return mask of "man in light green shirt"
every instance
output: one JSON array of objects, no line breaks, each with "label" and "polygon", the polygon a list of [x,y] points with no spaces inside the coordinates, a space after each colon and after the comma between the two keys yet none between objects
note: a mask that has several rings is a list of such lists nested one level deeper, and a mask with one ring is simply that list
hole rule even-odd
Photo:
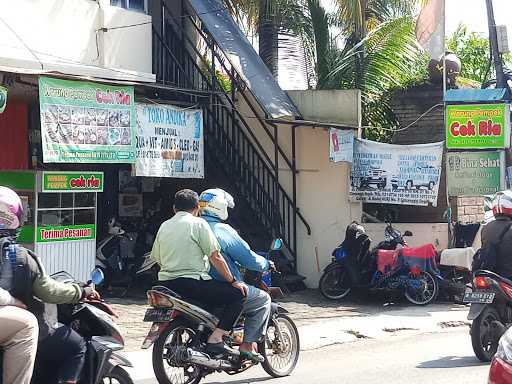
[{"label": "man in light green shirt", "polygon": [[[224,344],[223,337],[232,329],[242,310],[247,292],[247,286],[234,278],[220,251],[220,247],[209,225],[204,219],[197,217],[199,212],[199,197],[196,192],[185,189],[176,193],[174,203],[175,216],[162,224],[158,232],[152,249],[151,256],[160,266],[159,278],[160,284],[165,286],[186,298],[224,307],[225,308],[219,319],[217,327],[210,336],[207,343],[207,352],[214,355],[234,352]],[[222,282],[212,279],[209,274],[211,263],[227,282]]]}]

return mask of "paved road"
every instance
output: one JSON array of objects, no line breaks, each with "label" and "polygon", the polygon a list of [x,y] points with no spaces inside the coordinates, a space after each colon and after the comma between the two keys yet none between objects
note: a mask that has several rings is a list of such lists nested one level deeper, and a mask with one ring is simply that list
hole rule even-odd
[{"label": "paved road", "polygon": [[[482,384],[486,382],[489,367],[478,362],[473,354],[467,328],[460,328],[443,332],[418,335],[402,335],[384,340],[366,340],[323,348],[316,351],[302,352],[299,364],[291,377],[272,381],[261,368],[255,368],[237,376],[229,376],[222,374],[207,377],[202,383],[216,384],[225,383],[233,384],[264,383],[309,384],[313,383],[332,384],[348,383],[369,384],[382,383],[405,384]],[[139,384],[156,384],[156,380],[145,380],[135,382]]]}]

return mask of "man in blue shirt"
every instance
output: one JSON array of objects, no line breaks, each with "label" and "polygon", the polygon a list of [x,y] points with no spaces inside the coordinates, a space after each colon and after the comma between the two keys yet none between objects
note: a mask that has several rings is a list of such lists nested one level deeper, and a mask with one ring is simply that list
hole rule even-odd
[{"label": "man in blue shirt", "polygon": [[[221,252],[232,274],[239,281],[243,281],[239,270],[239,266],[251,271],[262,272],[271,269],[271,262],[265,258],[252,251],[247,243],[241,238],[236,230],[224,222],[228,217],[228,208],[234,208],[234,201],[232,196],[221,189],[210,189],[205,191],[200,195],[201,217],[207,221],[216,237],[221,248]],[[244,338],[240,348],[241,355],[255,362],[263,362],[264,358],[257,352],[257,344],[265,335],[270,313],[271,298],[265,291],[249,285],[243,310],[245,315]],[[209,273],[213,278],[220,281],[225,280],[212,266]]]}]

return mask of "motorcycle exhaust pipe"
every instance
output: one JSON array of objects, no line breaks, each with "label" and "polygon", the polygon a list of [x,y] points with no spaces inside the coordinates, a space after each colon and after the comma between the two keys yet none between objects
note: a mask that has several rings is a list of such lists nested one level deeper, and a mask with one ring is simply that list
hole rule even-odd
[{"label": "motorcycle exhaust pipe", "polygon": [[207,355],[189,348],[188,347],[184,354],[184,360],[188,363],[196,364],[199,365],[204,366],[211,369],[217,370],[234,369],[234,366],[229,362],[225,360],[221,360],[213,359]]}]

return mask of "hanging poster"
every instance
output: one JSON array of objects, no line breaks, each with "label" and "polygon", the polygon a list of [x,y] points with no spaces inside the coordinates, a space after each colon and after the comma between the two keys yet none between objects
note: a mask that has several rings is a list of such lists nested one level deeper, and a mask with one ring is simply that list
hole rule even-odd
[{"label": "hanging poster", "polygon": [[119,217],[143,217],[143,194],[119,194]]},{"label": "hanging poster", "polygon": [[456,152],[447,154],[447,174],[448,192],[449,196],[479,196],[493,194],[505,188],[505,176],[503,170],[503,166],[505,159],[504,151],[485,151],[483,152]]},{"label": "hanging poster", "polygon": [[134,98],[134,90],[132,86],[105,85],[96,83],[66,80],[44,77],[39,78],[39,88],[43,161],[47,163],[133,163],[135,159],[135,138],[134,127],[135,121]]},{"label": "hanging poster", "polygon": [[417,145],[400,145],[386,144],[360,139],[354,139],[354,159],[351,176],[351,188],[350,193],[355,200],[367,203],[377,203],[424,206],[431,205],[436,206],[441,173],[443,150],[443,142]]},{"label": "hanging poster", "polygon": [[340,162],[347,162],[352,163],[353,159],[353,151],[354,133],[352,130],[344,131],[337,129],[332,128],[329,135],[330,139],[330,161],[335,163]]},{"label": "hanging poster", "polygon": [[188,178],[204,178],[204,173],[203,116],[201,110],[193,109],[185,109],[164,105],[136,104],[137,116],[137,151],[136,176],[159,177]]},{"label": "hanging poster", "polygon": [[502,103],[500,104],[480,104],[448,105],[446,108],[446,144],[448,149],[501,149],[510,147],[510,105]]}]

